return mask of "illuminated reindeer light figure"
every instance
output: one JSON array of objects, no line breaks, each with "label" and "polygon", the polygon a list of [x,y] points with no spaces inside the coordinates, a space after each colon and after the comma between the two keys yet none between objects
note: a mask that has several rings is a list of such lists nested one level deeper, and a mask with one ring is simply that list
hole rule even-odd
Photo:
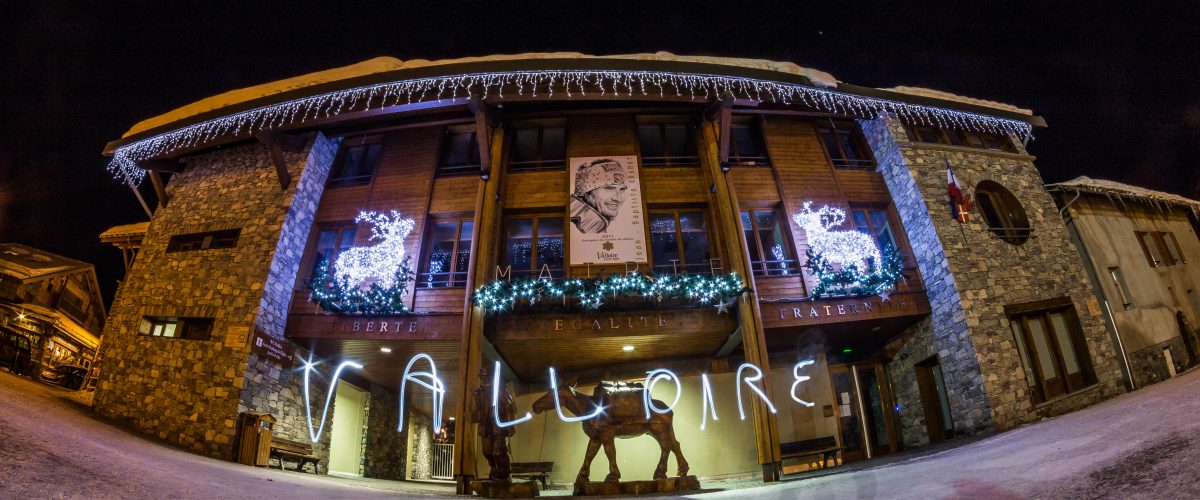
[{"label": "illuminated reindeer light figure", "polygon": [[805,230],[811,250],[818,255],[822,255],[832,264],[837,264],[843,267],[854,265],[861,270],[867,269],[871,264],[878,265],[883,261],[872,237],[855,230],[839,231],[830,230],[846,222],[846,214],[842,209],[824,206],[815,211],[811,209],[811,202],[805,202],[801,212],[793,216],[794,221]]},{"label": "illuminated reindeer light figure", "polygon": [[372,224],[372,233],[369,241],[379,241],[377,245],[351,248],[339,254],[333,269],[335,279],[344,287],[349,288],[358,286],[367,281],[372,279],[383,288],[389,288],[395,284],[397,274],[405,260],[404,241],[414,227],[414,220],[401,217],[399,212],[393,210],[386,214],[364,211],[354,220],[359,223],[368,222]]}]

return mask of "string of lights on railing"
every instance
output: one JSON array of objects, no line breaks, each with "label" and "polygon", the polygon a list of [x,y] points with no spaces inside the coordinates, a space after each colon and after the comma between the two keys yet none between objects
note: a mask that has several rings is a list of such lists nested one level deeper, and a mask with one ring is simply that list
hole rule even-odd
[{"label": "string of lights on railing", "polygon": [[574,278],[559,280],[536,278],[509,280],[494,280],[478,288],[472,295],[472,301],[491,315],[509,312],[522,306],[534,306],[540,302],[561,302],[564,308],[572,307],[576,300],[582,310],[597,310],[608,300],[624,297],[635,297],[660,303],[665,299],[684,300],[697,305],[722,305],[720,312],[724,312],[747,287],[740,276],[735,273],[713,275],[691,274],[660,274],[628,273],[588,279]]},{"label": "string of lights on railing", "polygon": [[467,97],[473,93],[482,98],[504,99],[506,90],[511,95],[553,98],[556,94],[571,97],[590,95],[684,97],[704,101],[727,93],[763,102],[804,105],[810,108],[839,115],[872,118],[883,115],[894,115],[910,123],[991,133],[1014,134],[1024,139],[1032,135],[1031,125],[1023,121],[892,100],[855,95],[839,91],[781,82],[729,76],[647,71],[573,70],[547,70],[464,74],[388,82],[329,92],[247,110],[189,125],[117,147],[107,168],[117,179],[138,185],[146,174],[136,162],[169,154],[177,150],[204,145],[221,136],[248,134],[336,116],[345,112],[370,110],[424,102]]}]

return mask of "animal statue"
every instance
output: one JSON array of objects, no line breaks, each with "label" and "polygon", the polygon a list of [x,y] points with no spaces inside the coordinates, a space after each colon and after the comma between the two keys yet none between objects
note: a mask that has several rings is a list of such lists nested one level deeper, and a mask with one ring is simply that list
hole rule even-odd
[{"label": "animal statue", "polygon": [[370,241],[379,241],[377,245],[351,248],[338,255],[333,269],[335,279],[346,288],[355,287],[372,279],[382,287],[388,288],[395,284],[397,272],[404,261],[404,240],[414,227],[414,220],[401,217],[399,212],[393,210],[386,214],[366,211],[360,213],[355,220],[357,223],[368,222],[372,224]]},{"label": "animal statue", "polygon": [[800,213],[793,215],[794,222],[805,230],[810,247],[814,253],[824,256],[829,263],[843,266],[856,265],[861,269],[866,269],[870,262],[879,265],[882,261],[876,243],[871,237],[856,230],[840,231],[830,230],[841,225],[846,221],[845,212],[838,208],[823,206],[815,211],[811,209],[811,202],[805,202]]},{"label": "animal statue", "polygon": [[[622,477],[617,465],[614,438],[631,438],[649,434],[659,443],[661,454],[653,476],[656,480],[666,478],[668,455],[673,452],[676,458],[679,476],[685,476],[689,469],[673,430],[673,411],[663,413],[651,412],[648,420],[643,403],[643,386],[639,382],[634,384],[603,382],[596,387],[590,396],[577,391],[573,380],[557,388],[558,398],[562,407],[576,416],[591,415],[599,405],[605,409],[596,417],[581,421],[583,430],[589,439],[584,461],[575,481],[577,493],[589,479],[591,463],[599,448],[603,445],[609,465],[609,472],[604,481],[616,481]],[[532,412],[539,413],[553,409],[555,405],[553,390],[548,390],[546,394],[533,403]],[[666,408],[665,403],[653,399],[656,408]]]}]

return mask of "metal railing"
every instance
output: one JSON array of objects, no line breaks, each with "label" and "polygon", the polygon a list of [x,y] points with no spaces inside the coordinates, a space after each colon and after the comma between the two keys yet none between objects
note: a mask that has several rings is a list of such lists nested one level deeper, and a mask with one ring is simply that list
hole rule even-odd
[{"label": "metal railing", "polygon": [[752,260],[750,264],[754,275],[758,277],[800,276],[802,268],[797,259],[785,259],[781,260]]},{"label": "metal railing", "polygon": [[418,274],[416,285],[416,289],[425,289],[442,288],[461,287],[465,286],[467,272],[439,272],[435,273],[427,272]]},{"label": "metal railing", "polygon": [[430,475],[431,479],[449,480],[453,479],[453,444],[440,444],[434,443],[432,446],[432,454]]}]

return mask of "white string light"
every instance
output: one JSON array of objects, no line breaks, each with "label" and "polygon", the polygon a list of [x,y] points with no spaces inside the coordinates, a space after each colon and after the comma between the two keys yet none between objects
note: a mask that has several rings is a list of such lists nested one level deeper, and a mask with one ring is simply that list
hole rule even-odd
[{"label": "white string light", "polygon": [[310,373],[315,370],[316,363],[310,360],[302,360],[304,373],[304,391],[306,420],[310,439],[313,443],[317,443],[322,434],[330,403],[334,394],[342,370],[348,367],[359,369],[364,368],[361,364],[351,361],[343,361],[334,371],[327,394],[318,428],[314,433],[311,411],[311,407],[309,387]]},{"label": "white string light", "polygon": [[405,257],[404,240],[415,226],[413,219],[403,218],[398,211],[393,210],[386,214],[367,211],[360,212],[356,219],[356,223],[368,222],[372,224],[370,241],[379,241],[377,245],[352,247],[340,253],[333,268],[333,274],[344,288],[357,287],[368,281],[373,280],[385,289],[394,285]]},{"label": "white string light", "polygon": [[794,382],[791,387],[790,392],[792,399],[798,403],[807,407],[813,407],[815,403],[806,401],[799,398],[796,394],[797,386],[802,382],[810,380],[811,377],[799,373],[800,369],[806,366],[815,364],[815,361],[811,360],[803,360],[796,364],[793,369]]},{"label": "white string light", "polygon": [[495,361],[493,373],[492,402],[493,409],[492,413],[495,424],[499,427],[504,428],[516,425],[532,419],[532,413],[526,412],[524,416],[512,421],[503,422],[499,414],[499,393],[501,380],[500,375],[501,366],[499,361]]},{"label": "white string light", "polygon": [[[446,391],[445,384],[437,375],[436,365],[432,357],[424,353],[420,353],[413,356],[406,366],[401,379],[399,398],[399,414],[397,432],[403,432],[405,414],[404,407],[406,399],[405,395],[407,383],[412,382],[430,390],[432,401],[432,418],[433,434],[440,433],[443,413],[444,400]],[[430,367],[429,371],[412,372],[415,363],[422,359],[426,360]]]},{"label": "white string light", "polygon": [[[771,413],[776,413],[776,409],[764,392],[757,386],[753,384],[763,378],[763,373],[761,369],[755,365],[750,363],[744,363],[738,367],[735,377],[739,414],[741,420],[745,420],[745,413],[743,407],[741,391],[741,387],[743,383],[751,389],[768,407]],[[748,369],[752,370],[756,374],[743,379],[742,372]]]},{"label": "white string light", "polygon": [[[682,387],[680,379],[670,370],[659,368],[648,372],[643,385],[643,403],[645,414],[647,420],[651,419],[651,412],[662,414],[670,413],[677,404],[682,394]],[[676,389],[675,398],[673,402],[665,408],[658,408],[651,396],[654,385],[663,380],[670,380],[674,382]]]},{"label": "white string light", "polygon": [[597,405],[594,411],[590,415],[571,417],[567,417],[562,411],[560,400],[558,393],[558,387],[556,379],[556,374],[554,368],[550,366],[549,371],[549,376],[551,388],[555,405],[555,409],[559,417],[563,422],[572,423],[592,419],[602,414],[606,407],[602,405]]},{"label": "white string light", "polygon": [[702,421],[700,425],[700,430],[702,431],[706,428],[706,423],[711,407],[711,416],[714,421],[718,420],[713,393],[707,372],[701,372],[702,392]]},{"label": "white string light", "polygon": [[757,101],[801,105],[834,114],[872,118],[887,114],[896,116],[910,123],[1004,134],[1012,133],[1025,140],[1033,135],[1031,125],[1023,121],[879,98],[868,97],[797,84],[740,77],[651,71],[575,70],[546,70],[541,71],[491,72],[454,75],[388,82],[324,93],[234,113],[158,134],[116,148],[107,169],[118,179],[138,185],[145,174],[137,162],[208,143],[217,137],[253,133],[335,116],[339,114],[428,102],[458,99],[475,91],[485,98],[504,99],[504,89],[516,89],[518,96],[538,97],[538,87],[546,87],[549,99],[557,92],[585,97],[589,89],[599,89],[599,94],[634,97],[654,94],[708,100],[713,96],[729,93]]}]

